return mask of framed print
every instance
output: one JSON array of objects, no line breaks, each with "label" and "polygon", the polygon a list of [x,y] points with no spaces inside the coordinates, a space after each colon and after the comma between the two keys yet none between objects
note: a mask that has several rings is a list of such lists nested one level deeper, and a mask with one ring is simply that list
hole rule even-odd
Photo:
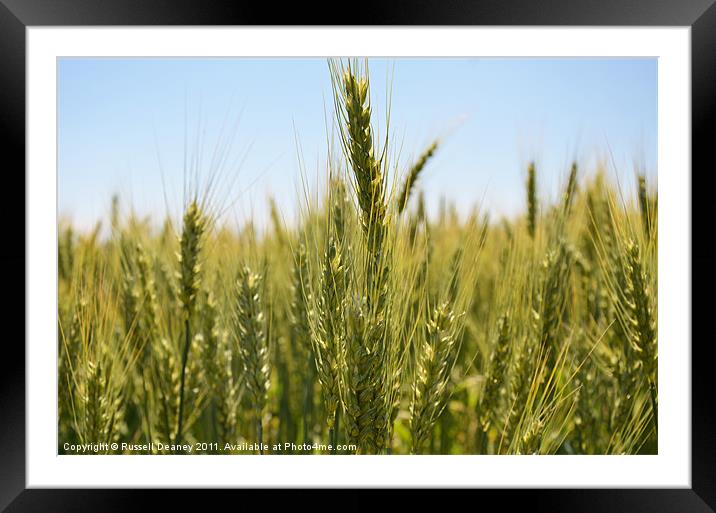
[{"label": "framed print", "polygon": [[[710,189],[691,185],[706,160],[713,129],[716,8],[708,2],[619,5],[523,6],[485,2],[427,6],[408,15],[385,5],[360,12],[350,26],[309,11],[273,13],[264,7],[245,12],[227,4],[136,7],[120,2],[5,2],[1,9],[3,126],[14,168],[24,168],[25,227],[22,258],[11,241],[19,224],[9,223],[7,269],[25,268],[25,346],[9,342],[3,385],[1,505],[9,511],[143,510],[146,498],[166,490],[185,507],[196,507],[184,488],[219,489],[229,497],[252,488],[462,488],[505,504],[560,511],[711,511],[716,503],[709,337],[694,336],[711,303],[691,293],[711,289],[713,256],[692,234],[708,233],[709,211],[697,197]],[[356,502],[369,505],[367,496],[352,490]]]}]

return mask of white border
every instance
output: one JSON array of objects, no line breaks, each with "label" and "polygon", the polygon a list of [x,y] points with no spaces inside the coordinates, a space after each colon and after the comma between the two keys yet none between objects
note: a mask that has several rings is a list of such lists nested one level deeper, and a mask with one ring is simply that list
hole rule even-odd
[{"label": "white border", "polygon": [[[196,486],[433,486],[691,487],[690,304],[690,28],[412,28],[145,28],[27,28],[27,256],[27,487]],[[56,435],[56,122],[56,60],[58,56],[651,56],[658,57],[658,152],[660,204],[659,213],[659,456],[402,456],[380,457],[361,456],[331,457],[309,456],[232,457],[222,456],[57,456]]]}]

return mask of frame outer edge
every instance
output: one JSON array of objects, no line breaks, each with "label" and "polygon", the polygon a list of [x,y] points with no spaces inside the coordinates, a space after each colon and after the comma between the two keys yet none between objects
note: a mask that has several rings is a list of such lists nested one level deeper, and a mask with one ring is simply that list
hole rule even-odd
[{"label": "frame outer edge", "polygon": [[[26,49],[25,27],[18,17],[4,5],[0,4],[0,92],[0,143],[4,147],[2,167],[5,179],[12,178],[21,184],[22,193],[16,188],[6,189],[5,199],[0,202],[0,216],[7,221],[7,231],[3,237],[5,251],[0,251],[0,266],[6,270],[3,280],[6,289],[15,289],[21,296],[15,296],[16,300],[6,301],[5,318],[15,320],[8,324],[21,333],[2,337],[3,363],[0,373],[0,493],[0,510],[24,490],[26,481],[25,442],[25,305],[25,223],[19,223],[19,212],[26,220],[25,183],[25,66]],[[16,245],[14,250],[9,250],[12,239],[24,241],[21,246]]]},{"label": "frame outer edge", "polygon": [[[716,138],[716,4],[712,4],[692,25],[692,196],[692,276],[698,276],[698,280],[692,279],[692,488],[712,509],[716,508],[716,398],[713,391],[713,332],[705,326],[705,319],[713,318],[713,291],[716,286],[716,250],[711,237],[704,238],[703,233],[713,234],[713,188],[709,186],[713,180],[713,149]],[[698,175],[701,186],[694,187],[695,179]]]},{"label": "frame outer edge", "polygon": [[[0,132],[18,165],[9,169],[24,169],[25,159],[25,24],[1,2],[0,5],[0,80],[3,86],[0,90]],[[712,4],[692,25],[692,141],[694,162],[706,162],[713,140],[713,127],[716,123],[716,4]],[[0,468],[0,508],[3,508],[25,488],[25,371],[24,366],[4,366],[6,370],[0,373],[0,410],[3,414],[3,420],[0,424],[0,453],[2,457]],[[706,352],[697,344],[693,346],[693,448],[692,467],[693,491],[711,507],[716,503],[716,492],[713,488],[716,481],[716,426],[711,412],[716,410],[716,403],[711,392],[712,385],[705,367],[708,358],[698,358]],[[693,224],[701,217],[704,224],[712,218],[706,209],[708,189],[692,188]],[[694,266],[716,268],[716,253],[694,245],[693,250]],[[24,253],[11,258],[1,256],[2,262],[16,270],[21,258],[25,270]],[[713,282],[713,271],[708,271],[709,278],[698,287],[701,291]],[[17,316],[25,301],[14,303]],[[9,210],[6,219],[17,218]],[[155,17],[162,18],[161,13],[155,13]],[[19,272],[16,277],[10,279],[19,281]],[[9,209],[9,204],[0,208]],[[697,233],[695,224],[692,232]]]},{"label": "frame outer edge", "polygon": [[107,0],[100,2],[96,0],[2,0],[25,25],[265,25],[525,25],[529,26],[552,25],[663,26],[670,25],[689,26],[714,0],[581,0],[577,2],[565,0],[553,0],[537,2],[530,0],[393,0],[367,0],[348,17],[336,14],[335,5],[324,1],[311,3],[284,3],[279,10],[270,2],[238,2],[234,0],[214,0],[202,3],[196,0]]}]

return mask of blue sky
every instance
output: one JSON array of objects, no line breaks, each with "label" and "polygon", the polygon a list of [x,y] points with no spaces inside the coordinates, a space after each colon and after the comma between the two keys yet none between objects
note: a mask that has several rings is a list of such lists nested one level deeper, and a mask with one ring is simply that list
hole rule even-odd
[{"label": "blue sky", "polygon": [[[58,84],[59,212],[85,228],[107,215],[112,194],[118,193],[125,212],[130,204],[138,213],[163,216],[167,207],[176,216],[182,203],[184,149],[202,148],[204,175],[218,146],[228,151],[220,173],[224,181],[217,192],[221,205],[231,207],[230,217],[240,221],[250,215],[264,220],[269,194],[274,196],[288,219],[294,214],[302,189],[302,172],[311,182],[324,173],[327,150],[327,126],[333,119],[332,91],[326,59],[81,59],[60,59]],[[444,142],[420,179],[430,210],[434,213],[442,195],[455,202],[463,213],[478,201],[496,215],[510,215],[523,210],[525,170],[530,159],[537,162],[540,196],[555,198],[572,161],[575,157],[587,173],[601,160],[609,160],[609,174],[618,174],[623,186],[630,187],[636,165],[655,181],[657,169],[657,59],[427,59],[370,60],[374,121],[384,131],[388,83],[393,84],[390,105],[391,140],[402,170],[437,136]],[[227,135],[234,137],[230,148]]]}]

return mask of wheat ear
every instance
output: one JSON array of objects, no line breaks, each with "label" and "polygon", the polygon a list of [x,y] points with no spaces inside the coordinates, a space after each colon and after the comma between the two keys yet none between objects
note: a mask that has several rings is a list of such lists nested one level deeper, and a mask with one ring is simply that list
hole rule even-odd
[{"label": "wheat ear", "polygon": [[509,318],[505,313],[497,322],[497,337],[489,361],[482,392],[478,405],[479,422],[482,433],[481,438],[483,442],[483,453],[486,448],[487,434],[491,427],[497,427],[500,419],[501,394],[505,392],[505,382],[509,368],[511,335],[510,330]]},{"label": "wheat ear", "polygon": [[439,142],[435,141],[423,152],[415,163],[410,168],[397,197],[397,203],[398,213],[402,213],[406,207],[412,191],[419,175],[425,166],[428,160],[432,157],[438,146]]},{"label": "wheat ear", "polygon": [[413,387],[413,396],[410,408],[410,427],[412,438],[412,451],[415,455],[421,451],[437,419],[442,412],[449,398],[448,387],[450,375],[457,355],[457,343],[458,339],[456,331],[457,320],[448,302],[443,302],[433,310],[425,328],[426,336],[417,361],[416,378]]},{"label": "wheat ear", "polygon": [[345,339],[345,314],[344,314],[347,272],[340,246],[331,237],[325,254],[321,279],[321,293],[318,305],[318,312],[316,327],[312,337],[317,371],[326,410],[326,420],[330,435],[331,444],[335,446],[337,442],[337,428],[340,396],[339,383],[340,376],[339,357],[343,350]]},{"label": "wheat ear", "polygon": [[[262,416],[267,400],[270,372],[268,346],[264,313],[262,308],[261,291],[262,277],[245,266],[240,270],[237,284],[234,317],[234,339],[238,347],[238,351],[244,372],[244,381],[246,388],[250,394],[256,418],[258,443],[262,448],[263,435]],[[264,453],[261,447],[260,452]]]},{"label": "wheat ear", "polygon": [[528,232],[531,238],[534,239],[535,235],[537,219],[537,210],[536,177],[535,162],[531,162],[528,167],[527,190],[527,199],[528,213],[527,222]]},{"label": "wheat ear", "polygon": [[186,372],[188,357],[192,339],[191,326],[192,318],[195,311],[200,280],[200,265],[199,261],[206,225],[205,219],[197,203],[192,201],[186,211],[183,220],[183,229],[180,240],[179,265],[178,277],[179,281],[179,299],[181,306],[184,324],[184,342],[182,353],[179,392],[179,403],[177,417],[177,426],[175,438],[175,443],[178,444],[182,441],[184,416]]}]

